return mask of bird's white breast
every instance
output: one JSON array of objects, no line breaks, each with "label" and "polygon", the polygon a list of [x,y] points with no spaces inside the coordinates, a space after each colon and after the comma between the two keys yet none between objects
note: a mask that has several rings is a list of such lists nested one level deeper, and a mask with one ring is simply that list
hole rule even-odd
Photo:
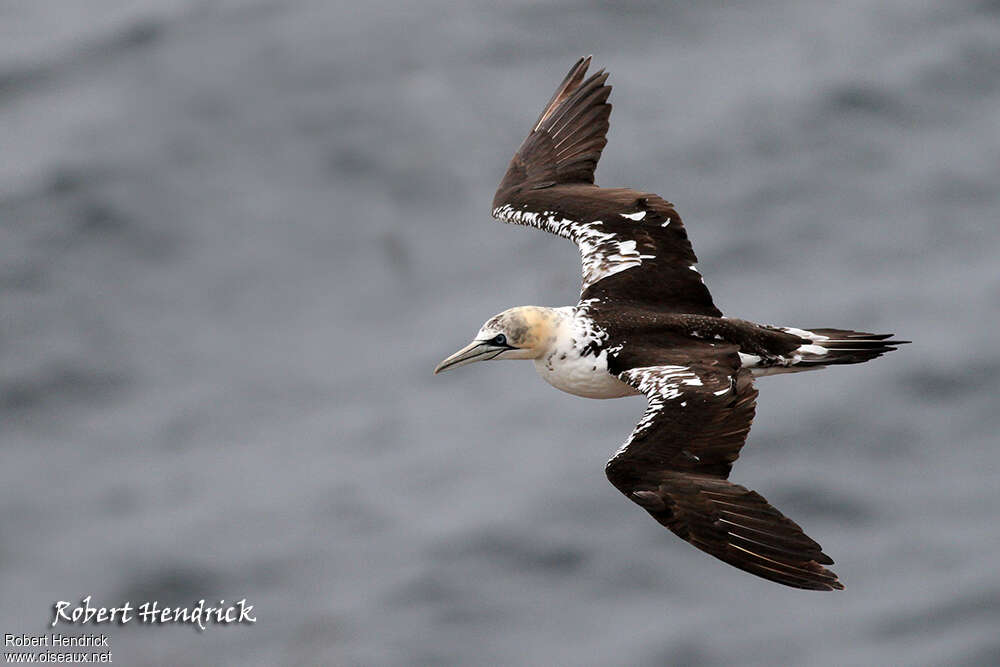
[{"label": "bird's white breast", "polygon": [[636,390],[608,372],[607,349],[601,349],[597,355],[585,352],[593,349],[591,344],[600,333],[595,332],[592,324],[576,313],[563,321],[552,345],[546,353],[534,360],[537,371],[544,380],[558,389],[572,394],[589,398],[607,399],[639,394]]}]

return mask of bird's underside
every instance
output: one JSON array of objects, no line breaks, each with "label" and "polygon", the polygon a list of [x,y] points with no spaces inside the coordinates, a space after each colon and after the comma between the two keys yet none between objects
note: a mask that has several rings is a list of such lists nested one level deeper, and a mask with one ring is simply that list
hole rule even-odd
[{"label": "bird's underside", "polygon": [[888,336],[832,329],[780,329],[722,317],[701,277],[684,225],[673,205],[654,194],[623,188],[608,189],[594,186],[594,171],[604,146],[610,112],[608,77],[602,70],[585,79],[590,59],[585,57],[570,70],[512,160],[493,201],[493,215],[502,221],[539,228],[572,240],[581,248],[582,288],[576,312],[593,326],[589,339],[573,340],[582,353],[604,361],[608,372],[647,397],[648,407],[627,441],[610,460],[605,471],[612,484],[671,531],[707,553],[749,573],[793,587],[820,590],[842,589],[836,575],[824,566],[833,563],[817,543],[758,494],[726,479],[749,433],[757,395],[752,376],[769,372],[865,361],[892,349]]}]

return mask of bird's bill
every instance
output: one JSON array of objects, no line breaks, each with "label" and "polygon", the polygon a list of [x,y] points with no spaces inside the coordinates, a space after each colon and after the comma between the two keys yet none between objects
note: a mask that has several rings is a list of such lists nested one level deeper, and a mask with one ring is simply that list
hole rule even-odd
[{"label": "bird's bill", "polygon": [[487,342],[475,340],[471,343],[440,362],[434,370],[435,374],[461,366],[479,361],[492,359],[509,348],[505,346],[498,346]]}]

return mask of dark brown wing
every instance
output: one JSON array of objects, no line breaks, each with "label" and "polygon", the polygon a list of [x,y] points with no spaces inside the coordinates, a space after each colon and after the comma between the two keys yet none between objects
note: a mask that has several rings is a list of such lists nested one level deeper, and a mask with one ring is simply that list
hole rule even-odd
[{"label": "dark brown wing", "polygon": [[497,192],[515,188],[539,189],[562,183],[593,183],[595,169],[606,141],[611,106],[607,101],[612,88],[604,84],[608,76],[602,69],[584,81],[584,77],[592,59],[588,56],[577,61],[557,89],[513,158]]},{"label": "dark brown wing", "polygon": [[755,410],[756,391],[748,371],[739,371],[733,349],[711,354],[692,350],[690,356],[677,353],[677,359],[688,359],[687,363],[634,368],[622,372],[618,377],[646,394],[649,406],[626,443],[609,462],[605,471],[613,485],[648,512],[660,523],[698,548],[738,568],[764,578],[793,587],[817,590],[843,589],[835,574],[822,566],[833,562],[802,529],[753,491],[727,481],[728,473],[747,437]]},{"label": "dark brown wing", "polygon": [[505,222],[532,226],[571,239],[580,247],[583,270],[581,299],[609,298],[656,310],[721,316],[695,267],[697,260],[679,215],[671,204],[658,196],[626,188],[600,188],[594,185],[594,171],[605,145],[611,106],[607,101],[611,89],[603,70],[585,79],[590,57],[579,60],[561,83],[512,160],[493,200],[493,216]]}]

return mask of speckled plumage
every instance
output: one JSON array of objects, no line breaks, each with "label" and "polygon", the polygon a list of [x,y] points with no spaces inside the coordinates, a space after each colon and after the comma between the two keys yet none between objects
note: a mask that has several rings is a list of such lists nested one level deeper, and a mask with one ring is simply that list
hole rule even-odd
[{"label": "speckled plumage", "polygon": [[788,586],[819,590],[842,589],[836,575],[824,567],[833,561],[795,524],[756,493],[728,481],[730,469],[746,439],[756,408],[756,376],[863,362],[895,349],[889,336],[835,329],[778,328],[723,317],[706,287],[684,225],[673,205],[656,195],[625,188],[600,188],[594,184],[594,171],[604,147],[610,113],[608,75],[601,71],[585,79],[590,57],[577,62],[555,92],[510,163],[494,197],[492,214],[503,222],[537,228],[574,241],[581,253],[581,287],[578,305],[559,308],[515,307],[488,320],[470,345],[444,361],[437,370],[482,359],[532,359],[541,377],[563,391],[591,398],[614,398],[642,393],[647,397],[647,410],[605,467],[612,484],[666,527],[701,550],[750,573]]},{"label": "speckled plumage", "polygon": [[607,333],[597,325],[588,312],[588,303],[580,306],[554,309],[561,315],[551,343],[534,362],[539,375],[550,384],[563,391],[587,398],[618,398],[639,393],[636,389],[624,382],[608,370],[608,358],[610,351],[606,345]]}]

